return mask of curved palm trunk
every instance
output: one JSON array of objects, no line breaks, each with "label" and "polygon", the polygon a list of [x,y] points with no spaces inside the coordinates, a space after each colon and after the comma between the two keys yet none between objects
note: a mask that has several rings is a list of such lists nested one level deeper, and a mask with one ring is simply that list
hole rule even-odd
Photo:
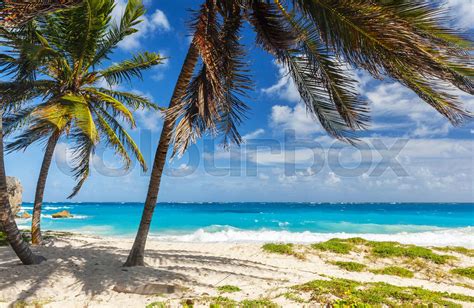
[{"label": "curved palm trunk", "polygon": [[[175,119],[166,119],[164,123],[159,142],[155,156],[147,195],[138,232],[131,250],[124,266],[144,266],[144,254],[146,242],[154,210],[156,205],[163,169],[165,164],[170,142],[171,136],[175,123]],[[170,102],[170,108],[176,105],[179,101],[192,77],[193,72],[198,60],[198,52],[194,45],[195,44],[191,44],[187,54]]]},{"label": "curved palm trunk", "polygon": [[0,221],[7,236],[7,240],[23,264],[27,265],[38,264],[47,259],[41,256],[36,256],[30,249],[27,243],[23,240],[13,216],[8,198],[6,180],[4,161],[3,142],[3,131],[2,122],[3,112],[0,110],[0,203]]},{"label": "curved palm trunk", "polygon": [[48,141],[40,171],[37,183],[35,197],[33,212],[31,232],[32,234],[32,245],[42,245],[42,238],[40,226],[42,206],[45,187],[48,174],[54,152],[56,146],[60,136],[60,131],[55,131],[51,136]]}]

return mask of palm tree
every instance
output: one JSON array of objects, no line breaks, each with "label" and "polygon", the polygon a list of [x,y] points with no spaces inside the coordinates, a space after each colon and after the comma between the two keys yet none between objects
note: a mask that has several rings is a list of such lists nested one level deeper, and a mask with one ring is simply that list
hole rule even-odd
[{"label": "palm tree", "polygon": [[32,1],[4,0],[0,5],[0,26],[18,27],[28,22],[38,16],[62,9],[72,7],[80,3],[83,0],[40,0]]},{"label": "palm tree", "polygon": [[[125,266],[144,265],[144,250],[154,209],[156,205],[162,173],[170,142],[173,137],[175,153],[182,153],[189,144],[206,132],[224,134],[224,144],[229,140],[239,144],[242,140],[235,126],[240,123],[247,106],[239,99],[250,86],[245,65],[245,52],[239,41],[239,31],[246,20],[256,33],[256,43],[271,54],[288,69],[310,114],[314,116],[331,136],[347,142],[356,142],[355,132],[366,127],[369,120],[367,103],[356,93],[357,82],[347,75],[347,66],[364,69],[377,78],[390,78],[401,82],[455,124],[459,124],[471,115],[462,107],[456,97],[449,93],[452,85],[473,95],[472,68],[469,64],[469,53],[463,48],[472,44],[454,30],[442,26],[444,21],[443,12],[428,1],[390,0],[385,1],[353,0],[299,0],[283,1],[243,0],[229,1],[205,0],[193,21],[194,36],[186,57],[171,100],[155,157],[150,182],[139,229]],[[202,65],[193,77],[194,70],[200,58]]]},{"label": "palm tree", "polygon": [[25,56],[20,46],[29,42],[31,37],[31,27],[27,26],[13,28],[7,31],[1,27],[0,46],[8,51],[0,55],[0,72],[7,76],[11,75],[13,80],[6,82],[4,81],[0,82],[0,100],[1,104],[0,115],[0,199],[0,224],[7,236],[8,242],[24,265],[40,264],[46,258],[34,254],[24,240],[15,222],[7,192],[5,172],[3,144],[3,138],[4,134],[3,123],[4,113],[11,111],[18,107],[31,96],[32,92],[31,81],[34,76],[33,72],[34,68],[26,63],[17,60]]},{"label": "palm tree", "polygon": [[22,61],[38,62],[35,66],[37,71],[44,79],[32,81],[30,90],[33,94],[30,99],[40,98],[41,102],[37,104],[33,103],[17,112],[6,117],[5,133],[10,133],[25,125],[27,126],[7,147],[8,151],[24,150],[33,143],[48,140],[36,188],[32,225],[32,244],[42,243],[40,227],[41,211],[47,176],[56,145],[61,136],[67,137],[74,145],[73,172],[78,182],[69,198],[76,195],[89,175],[90,159],[97,144],[101,141],[115,150],[116,154],[122,158],[127,169],[131,164],[130,152],[138,160],[142,167],[146,169],[145,161],[137,146],[122,124],[126,121],[132,128],[136,125],[131,109],[157,107],[145,97],[137,94],[100,87],[98,83],[103,79],[114,86],[133,77],[141,77],[143,71],[161,63],[163,59],[159,54],[145,52],[137,54],[131,59],[102,69],[96,68],[125,36],[136,31],[133,27],[137,24],[144,11],[142,3],[135,0],[129,1],[120,24],[111,27],[110,22],[114,1],[88,0],[76,8],[48,16],[38,22],[34,32],[38,39],[35,45],[23,45],[34,52],[25,51],[26,56]]}]

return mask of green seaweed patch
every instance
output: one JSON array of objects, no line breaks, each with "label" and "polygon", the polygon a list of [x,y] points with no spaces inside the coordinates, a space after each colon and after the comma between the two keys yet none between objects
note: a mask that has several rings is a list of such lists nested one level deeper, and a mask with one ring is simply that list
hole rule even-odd
[{"label": "green seaweed patch", "polygon": [[379,269],[371,270],[372,273],[379,274],[397,276],[407,278],[412,278],[414,277],[414,273],[408,269],[396,266],[389,266],[382,269]]},{"label": "green seaweed patch", "polygon": [[350,243],[345,240],[335,238],[329,240],[325,242],[311,244],[311,248],[322,251],[329,251],[334,253],[343,254],[349,254],[351,250],[352,250],[354,245]]},{"label": "green seaweed patch", "polygon": [[238,286],[230,285],[225,285],[217,287],[217,290],[223,293],[232,293],[241,291],[241,290]]},{"label": "green seaweed patch", "polygon": [[336,262],[331,262],[331,264],[338,266],[338,267],[348,271],[356,272],[360,272],[364,270],[366,267],[366,265],[359,263],[355,262],[335,261]]},{"label": "green seaweed patch", "polygon": [[456,268],[451,270],[451,273],[466,277],[474,280],[474,267],[467,267],[465,268]]},{"label": "green seaweed patch", "polygon": [[454,259],[454,257],[446,255],[440,255],[435,253],[430,249],[423,247],[411,245],[403,245],[399,243],[395,242],[374,242],[372,241],[367,244],[371,247],[371,254],[374,256],[383,258],[404,257],[412,259],[421,258],[426,260],[431,261],[437,264],[445,264],[449,260]]},{"label": "green seaweed patch", "polygon": [[[474,297],[465,295],[442,292],[431,291],[416,287],[400,287],[381,282],[371,283],[365,283],[344,279],[332,278],[328,280],[316,280],[300,285],[292,287],[297,290],[310,293],[312,301],[320,303],[329,303],[333,305],[346,305],[354,307],[363,307],[360,305],[387,305],[391,306],[404,305],[441,305],[451,307],[461,307],[463,306],[449,300],[450,299],[468,302],[474,302]],[[335,301],[334,297],[338,297]]]}]

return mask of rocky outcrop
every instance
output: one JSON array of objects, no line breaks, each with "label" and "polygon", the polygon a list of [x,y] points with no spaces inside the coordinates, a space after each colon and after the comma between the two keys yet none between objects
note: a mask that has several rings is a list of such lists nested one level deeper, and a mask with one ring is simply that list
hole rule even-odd
[{"label": "rocky outcrop", "polygon": [[12,209],[13,215],[17,215],[17,213],[21,210],[22,198],[23,188],[18,178],[12,177],[7,176],[7,190],[9,198],[9,201]]},{"label": "rocky outcrop", "polygon": [[59,218],[72,218],[73,216],[69,211],[63,210],[63,211],[56,213],[52,214],[52,218],[58,219]]}]

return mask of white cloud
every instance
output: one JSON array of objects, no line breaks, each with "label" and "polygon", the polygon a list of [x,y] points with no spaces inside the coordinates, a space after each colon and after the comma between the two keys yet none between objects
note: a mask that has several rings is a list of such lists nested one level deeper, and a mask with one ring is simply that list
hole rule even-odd
[{"label": "white cloud", "polygon": [[334,186],[342,182],[341,181],[341,180],[339,176],[338,176],[333,172],[329,172],[328,174],[328,178],[326,180],[326,184],[330,186]]},{"label": "white cloud", "polygon": [[287,101],[292,102],[297,102],[301,101],[301,98],[297,89],[297,88],[289,74],[287,68],[282,65],[275,62],[275,64],[278,68],[278,73],[279,79],[277,83],[271,87],[262,89],[262,92],[268,95],[274,96]]},{"label": "white cloud", "polygon": [[152,14],[151,18],[152,24],[156,26],[156,27],[165,31],[169,31],[171,29],[170,24],[166,16],[163,11],[162,11],[158,9]]},{"label": "white cloud", "polygon": [[[139,30],[135,33],[126,37],[119,43],[119,47],[125,50],[132,50],[139,49],[144,39],[148,37],[155,31],[170,31],[171,27],[169,22],[164,12],[157,9],[153,14],[149,15],[145,15],[141,17],[141,22],[135,26]],[[115,3],[116,5],[112,13],[113,18],[113,22],[118,22],[121,18],[126,7],[126,2],[123,0],[116,0]]]},{"label": "white cloud", "polygon": [[[162,126],[163,120],[162,114],[160,111],[148,109],[137,109],[134,113],[138,120],[141,125],[140,126],[153,132],[160,131]],[[146,97],[154,103],[154,97],[149,93],[145,93],[141,91],[134,89],[132,92]]]},{"label": "white cloud", "polygon": [[302,102],[293,107],[278,105],[272,107],[270,119],[270,125],[275,129],[281,130],[290,129],[295,131],[296,135],[307,135],[318,132],[322,132],[322,129],[319,123],[307,112],[306,108]]},{"label": "white cloud", "polygon": [[265,133],[265,130],[260,128],[250,133],[246,134],[242,136],[242,139],[245,140],[255,139],[259,137]]},{"label": "white cloud", "polygon": [[453,18],[457,26],[467,29],[474,29],[474,0],[447,0],[444,5],[447,7],[448,11]]}]

